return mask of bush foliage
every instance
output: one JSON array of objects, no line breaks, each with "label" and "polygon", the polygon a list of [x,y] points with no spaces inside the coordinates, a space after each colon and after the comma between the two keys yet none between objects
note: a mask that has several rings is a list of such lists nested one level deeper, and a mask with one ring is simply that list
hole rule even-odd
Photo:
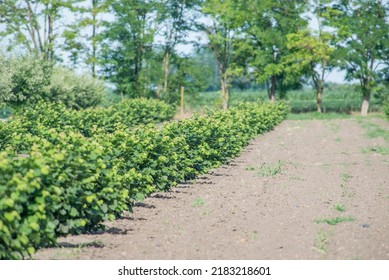
[{"label": "bush foliage", "polygon": [[0,54],[0,105],[5,104],[16,106],[23,104],[29,105],[34,104],[40,100],[44,100],[50,102],[60,102],[69,108],[80,109],[95,106],[101,102],[105,88],[103,82],[88,75],[78,75],[70,69],[52,65],[54,64],[36,56],[14,57],[6,58]]},{"label": "bush foliage", "polygon": [[389,98],[384,107],[384,113],[386,114],[387,118],[389,118]]},{"label": "bush foliage", "polygon": [[107,108],[91,108],[83,110],[76,110],[68,109],[61,103],[49,103],[41,101],[34,105],[23,109],[15,118],[27,132],[36,133],[35,129],[37,125],[41,125],[47,128],[54,128],[60,130],[64,128],[71,129],[78,132],[88,137],[95,133],[108,132],[110,133],[120,129],[123,130],[141,124],[146,124],[170,120],[175,114],[176,108],[161,101],[148,99],[127,99]]},{"label": "bush foliage", "polygon": [[62,67],[54,67],[52,71],[49,85],[43,90],[43,99],[50,102],[62,102],[67,108],[80,109],[98,106],[102,100],[103,94],[105,90],[105,87],[102,81],[85,74],[77,74],[72,70]]},{"label": "bush foliage", "polygon": [[[55,116],[45,115],[35,123],[31,120],[26,127],[18,118],[0,126],[1,137],[5,136],[0,154],[0,173],[5,175],[0,178],[0,259],[15,259],[29,257],[37,248],[55,243],[56,237],[72,233],[88,232],[102,227],[102,221],[115,219],[125,210],[130,210],[134,201],[144,198],[154,191],[166,191],[178,183],[192,178],[237,156],[243,148],[255,135],[269,130],[284,119],[288,110],[284,103],[276,104],[242,104],[225,112],[212,112],[205,116],[197,116],[192,119],[168,123],[159,129],[151,125],[143,125],[131,130],[119,128],[108,134],[106,129],[96,128],[96,132],[89,135],[82,134],[66,122],[60,127],[55,125]],[[65,110],[58,115],[68,112]]]}]

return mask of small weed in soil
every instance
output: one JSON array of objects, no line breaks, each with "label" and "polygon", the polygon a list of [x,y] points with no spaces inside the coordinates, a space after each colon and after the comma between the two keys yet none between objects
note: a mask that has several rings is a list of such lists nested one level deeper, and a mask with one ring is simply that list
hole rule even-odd
[{"label": "small weed in soil", "polygon": [[250,239],[253,240],[257,240],[258,239],[258,235],[256,231],[252,232],[250,235]]},{"label": "small weed in soil", "polygon": [[334,209],[340,212],[342,212],[346,211],[346,209],[344,205],[340,203],[338,203],[334,205]]},{"label": "small weed in soil", "polygon": [[340,129],[340,125],[335,123],[330,123],[330,126],[333,133],[336,134],[339,130]]},{"label": "small weed in soil", "polygon": [[353,176],[351,174],[347,173],[343,173],[341,174],[342,178],[343,183],[344,182],[348,182],[350,178],[351,179]]},{"label": "small weed in soil", "polygon": [[205,203],[203,199],[199,197],[195,199],[192,203],[192,207],[200,207],[204,205]]},{"label": "small weed in soil", "polygon": [[246,167],[245,170],[250,171],[254,171],[255,169],[255,167],[251,165],[250,165]]},{"label": "small weed in soil", "polygon": [[334,218],[320,219],[314,221],[319,224],[320,223],[325,223],[329,225],[335,225],[342,222],[350,222],[355,221],[355,218],[354,218],[350,216],[348,217],[338,217]]},{"label": "small weed in soil", "polygon": [[377,153],[383,155],[389,155],[389,147],[379,146],[375,146],[373,147],[361,148],[361,152],[365,154],[368,153],[372,153],[370,152]]},{"label": "small weed in soil", "polygon": [[265,177],[270,176],[274,176],[281,173],[281,169],[284,164],[283,162],[279,160],[274,164],[265,164],[267,163],[262,164],[257,173],[257,174]]},{"label": "small weed in soil", "polygon": [[290,176],[289,179],[291,180],[304,181],[306,180],[302,178],[297,176]]},{"label": "small weed in soil", "polygon": [[327,248],[329,239],[329,235],[328,233],[323,231],[320,231],[316,234],[314,244],[314,248],[318,250],[320,253],[325,254],[327,253]]},{"label": "small weed in soil", "polygon": [[374,123],[370,122],[364,122],[366,123],[361,123],[364,128],[368,130],[367,131],[366,136],[370,138],[376,138],[381,137],[387,142],[389,142],[389,131],[380,127],[380,126]]},{"label": "small weed in soil", "polygon": [[281,173],[281,169],[283,165],[284,167],[284,162],[280,160],[273,164],[267,163],[263,163],[259,168],[252,165],[248,165],[245,169],[245,170],[250,171],[257,171],[257,174],[265,177],[270,176],[274,176]]},{"label": "small weed in soil", "polygon": [[331,165],[330,163],[324,163],[322,166],[323,171],[327,171]]}]

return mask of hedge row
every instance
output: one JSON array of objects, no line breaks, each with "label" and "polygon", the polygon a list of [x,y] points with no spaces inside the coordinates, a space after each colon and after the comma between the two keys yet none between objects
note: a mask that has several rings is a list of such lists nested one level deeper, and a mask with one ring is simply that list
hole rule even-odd
[{"label": "hedge row", "polygon": [[20,129],[24,128],[25,132],[36,133],[34,130],[39,125],[49,128],[55,128],[61,131],[66,126],[88,137],[96,133],[96,131],[101,131],[110,133],[116,130],[129,128],[141,124],[145,124],[164,121],[172,119],[176,111],[175,107],[158,100],[142,99],[128,99],[106,108],[93,108],[82,110],[76,110],[68,109],[61,103],[47,103],[42,101],[31,107],[27,107],[17,116],[13,122],[18,122],[21,124],[14,124]]},{"label": "hedge row", "polygon": [[204,117],[197,116],[192,119],[169,123],[159,130],[151,126],[139,127],[133,131],[115,131],[111,133],[97,133],[88,138],[67,128],[62,132],[44,127],[35,127],[36,134],[15,132],[4,151],[0,153],[0,180],[0,259],[15,259],[28,257],[39,247],[55,244],[56,237],[72,233],[88,232],[100,228],[104,220],[111,220],[119,217],[124,210],[130,210],[133,202],[144,197],[157,190],[167,190],[178,183],[193,178],[197,175],[226,162],[240,153],[249,140],[258,134],[271,129],[285,118],[288,109],[283,103],[258,105],[252,104],[241,105],[226,112],[216,112]]}]

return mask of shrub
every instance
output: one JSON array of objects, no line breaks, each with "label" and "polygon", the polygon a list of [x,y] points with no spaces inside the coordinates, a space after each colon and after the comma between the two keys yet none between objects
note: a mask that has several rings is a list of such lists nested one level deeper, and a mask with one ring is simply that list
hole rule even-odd
[{"label": "shrub", "polygon": [[101,145],[76,133],[69,131],[58,133],[53,129],[42,131],[40,138],[29,134],[16,135],[11,146],[4,152],[0,153],[0,169],[2,176],[0,180],[0,213],[0,245],[1,251],[0,258],[18,258],[25,257],[41,246],[54,243],[57,236],[86,232],[100,228],[103,220],[111,220],[119,216],[123,210],[128,209],[128,191],[125,183],[126,175],[118,175],[116,166],[111,166],[105,157],[106,153]]},{"label": "shrub", "polygon": [[42,123],[22,123],[20,119],[11,121],[10,126],[1,128],[8,138],[0,155],[0,172],[5,175],[0,178],[0,259],[23,258],[33,253],[36,248],[54,243],[57,236],[91,231],[102,227],[102,221],[120,216],[123,210],[131,210],[131,204],[157,190],[168,190],[177,183],[194,177],[226,162],[240,153],[249,140],[259,133],[269,130],[285,118],[287,111],[285,103],[276,104],[241,104],[226,112],[212,112],[207,116],[199,116],[181,121],[168,123],[161,130],[151,126],[140,126],[133,130],[118,130],[111,133],[96,128],[96,133],[87,138],[69,126],[64,125],[61,132],[45,125],[55,126],[55,118],[61,119],[61,112],[54,116],[52,121],[43,119]]},{"label": "shrub", "polygon": [[6,103],[14,105],[19,105],[23,103],[33,103],[42,98],[42,92],[44,91],[45,87],[49,85],[50,81],[52,65],[48,62],[41,58],[32,56],[26,56],[6,58],[0,55],[0,103]]},{"label": "shrub", "polygon": [[72,70],[62,67],[53,67],[52,76],[51,74],[50,83],[44,90],[43,99],[50,102],[62,102],[67,108],[80,109],[97,106],[101,102],[105,88],[103,82],[86,74],[77,74]]},{"label": "shrub", "polygon": [[51,188],[52,193],[41,185],[43,175],[48,173],[48,168],[38,151],[33,151],[28,158],[19,157],[11,151],[0,152],[0,255],[0,259],[18,259],[33,254],[36,248],[54,243],[55,239],[54,230],[55,226],[53,217],[49,217],[46,210],[51,208],[55,202],[60,198],[53,193],[60,190]]},{"label": "shrub", "polygon": [[174,107],[158,100],[140,99],[129,99],[106,108],[91,108],[79,111],[68,109],[61,103],[55,103],[39,102],[33,106],[24,108],[16,119],[23,123],[26,131],[35,134],[34,128],[38,125],[42,125],[51,128],[62,129],[65,127],[71,128],[76,131],[80,132],[85,136],[89,137],[98,132],[107,132],[111,133],[117,130],[124,130],[138,125],[164,121],[173,118],[175,111]]},{"label": "shrub", "polygon": [[0,55],[0,105],[5,104],[16,106],[24,104],[34,104],[41,99],[50,102],[62,102],[67,108],[81,109],[98,105],[101,101],[105,88],[103,82],[86,74],[77,74],[71,70],[66,68],[52,65],[52,63],[40,57],[32,56],[23,56],[6,58]]}]

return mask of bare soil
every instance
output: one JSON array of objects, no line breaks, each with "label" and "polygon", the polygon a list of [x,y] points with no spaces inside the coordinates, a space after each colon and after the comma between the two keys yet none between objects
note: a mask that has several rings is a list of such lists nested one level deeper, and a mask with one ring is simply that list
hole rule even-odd
[{"label": "bare soil", "polygon": [[274,130],[254,139],[241,155],[229,164],[216,169],[192,182],[180,185],[168,193],[157,193],[136,206],[133,213],[126,213],[122,219],[107,223],[107,230],[100,233],[67,237],[59,240],[59,248],[41,249],[33,258],[40,259],[389,259],[389,155],[375,152],[364,152],[363,148],[384,146],[388,148],[388,144],[382,137],[368,138],[366,124],[373,123],[388,131],[389,122],[375,117],[362,122],[357,118],[351,119],[292,121],[285,121]]}]

